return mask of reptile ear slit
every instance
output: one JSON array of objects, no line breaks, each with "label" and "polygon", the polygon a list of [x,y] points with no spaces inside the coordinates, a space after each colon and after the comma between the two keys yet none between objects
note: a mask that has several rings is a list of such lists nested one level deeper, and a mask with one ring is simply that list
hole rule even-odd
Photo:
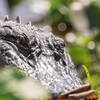
[{"label": "reptile ear slit", "polygon": [[21,23],[21,17],[19,16],[16,17],[16,22],[19,23]]},{"label": "reptile ear slit", "polygon": [[9,19],[8,15],[6,15],[3,20],[6,21],[10,20]]}]

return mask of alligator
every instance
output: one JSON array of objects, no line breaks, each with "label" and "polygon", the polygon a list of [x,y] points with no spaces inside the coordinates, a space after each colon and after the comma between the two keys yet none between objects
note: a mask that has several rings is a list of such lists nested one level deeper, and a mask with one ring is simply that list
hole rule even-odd
[{"label": "alligator", "polygon": [[88,84],[89,85],[83,85],[81,79],[80,79],[73,63],[69,54],[65,49],[65,43],[63,39],[55,36],[50,32],[48,32],[41,28],[36,27],[31,25],[31,21],[27,24],[22,24],[19,16],[17,17],[15,21],[9,19],[8,16],[4,16],[6,17],[2,20],[0,20],[0,66],[5,67],[9,66],[14,66],[24,73],[28,76],[40,81],[41,84],[46,87],[54,100],[60,100],[67,99],[69,100],[69,98],[74,100],[75,99],[86,98],[84,99],[88,100],[87,97],[88,96],[92,93],[94,93],[94,90],[91,90],[90,87],[92,87]]}]

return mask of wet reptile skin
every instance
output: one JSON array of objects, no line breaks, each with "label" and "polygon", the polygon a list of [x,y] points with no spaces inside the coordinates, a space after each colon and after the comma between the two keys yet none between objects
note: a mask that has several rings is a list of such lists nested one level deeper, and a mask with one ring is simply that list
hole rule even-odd
[{"label": "wet reptile skin", "polygon": [[12,65],[17,67],[18,68],[27,75],[36,79],[40,81],[42,85],[44,85],[53,96],[54,97],[58,97],[56,96],[60,93],[63,93],[75,88],[80,87],[82,83],[81,82],[80,78],[78,76],[73,63],[71,60],[70,56],[67,51],[63,48],[65,47],[64,40],[60,38],[56,37],[51,33],[36,27],[29,24],[27,25],[19,23],[15,21],[7,20],[3,21],[0,21],[0,66],[5,66]]}]

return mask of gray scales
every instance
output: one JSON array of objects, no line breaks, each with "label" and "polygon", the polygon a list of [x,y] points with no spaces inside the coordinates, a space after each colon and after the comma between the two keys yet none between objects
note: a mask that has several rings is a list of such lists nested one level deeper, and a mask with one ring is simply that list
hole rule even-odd
[{"label": "gray scales", "polygon": [[32,26],[30,22],[27,24],[22,24],[19,17],[18,16],[16,21],[12,21],[7,18],[7,15],[3,21],[0,21],[0,66],[6,66],[10,65],[15,66],[18,68],[27,75],[36,79],[40,81],[42,85],[44,85],[49,91],[53,96],[53,97],[57,97],[58,94],[67,92],[75,88],[77,88],[81,86],[82,84],[80,78],[79,78],[73,63],[67,51],[66,53],[65,47],[64,49],[65,45],[64,40],[58,37],[56,37],[50,32],[48,32],[44,30],[34,26]]}]

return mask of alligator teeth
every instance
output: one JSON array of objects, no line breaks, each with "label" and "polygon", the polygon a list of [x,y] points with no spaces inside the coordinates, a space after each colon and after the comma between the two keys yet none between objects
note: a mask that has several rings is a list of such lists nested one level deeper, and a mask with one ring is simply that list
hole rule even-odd
[{"label": "alligator teeth", "polygon": [[19,16],[16,17],[16,22],[19,23],[21,23],[21,17]]},{"label": "alligator teeth", "polygon": [[8,15],[6,15],[3,20],[4,22],[9,20],[9,19]]}]

